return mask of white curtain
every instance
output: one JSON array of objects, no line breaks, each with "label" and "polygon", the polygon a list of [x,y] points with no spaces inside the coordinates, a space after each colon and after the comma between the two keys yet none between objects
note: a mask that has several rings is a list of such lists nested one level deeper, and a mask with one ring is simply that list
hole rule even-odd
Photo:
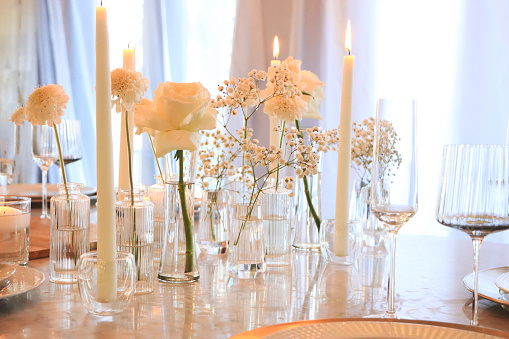
[{"label": "white curtain", "polygon": [[[71,99],[67,105],[65,118],[81,120],[82,135],[83,159],[66,167],[69,180],[95,186],[96,180],[95,112],[95,23],[94,4],[88,1],[70,0],[39,0],[37,4],[37,55],[39,66],[39,75],[38,84],[42,86],[52,83],[62,85]],[[50,181],[56,182],[60,181],[57,167],[53,165],[50,171]]]},{"label": "white curtain", "polygon": [[[276,2],[268,0],[238,1],[231,74],[236,77],[245,76],[252,68],[266,69],[271,58],[272,40],[277,33],[281,46],[280,60],[290,56],[302,60],[302,69],[313,70],[325,84],[325,100],[321,107],[322,121],[303,121],[304,126],[317,124],[325,128],[338,127],[342,72],[342,59],[346,52],[343,47],[347,20],[351,20],[353,41],[352,54],[356,56],[354,76],[353,121],[359,121],[375,114],[376,100],[382,97],[415,97],[418,101],[419,212],[401,232],[465,236],[440,225],[434,220],[434,215],[443,144],[452,143],[505,143],[509,114],[507,109],[509,98],[509,47],[506,42],[509,31],[509,22],[505,19],[509,11],[509,3],[502,0],[483,2],[472,0],[434,1],[376,0],[324,0],[320,1],[286,0]],[[325,156],[322,183],[322,212],[325,219],[334,217],[336,154],[330,153]],[[260,139],[267,140],[268,118],[261,113],[254,123]],[[508,237],[501,233],[487,238],[498,241]]]}]

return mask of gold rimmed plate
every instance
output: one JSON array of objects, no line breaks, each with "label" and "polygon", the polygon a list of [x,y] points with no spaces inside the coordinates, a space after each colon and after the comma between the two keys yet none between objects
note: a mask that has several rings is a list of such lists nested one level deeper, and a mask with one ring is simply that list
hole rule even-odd
[{"label": "gold rimmed plate", "polygon": [[15,273],[16,269],[14,266],[7,264],[1,264],[0,262],[0,282],[10,277],[11,276]]},{"label": "gold rimmed plate", "polygon": [[17,266],[14,274],[0,284],[0,299],[2,299],[14,296],[25,293],[38,287],[44,282],[45,278],[43,273],[35,269],[27,267]]},{"label": "gold rimmed plate", "polygon": [[[505,274],[509,272],[509,267],[505,266],[506,267],[499,267],[482,270],[479,271],[479,281],[478,292],[479,296],[488,300],[501,304],[506,310],[509,305],[509,302],[503,299],[500,293],[500,291],[495,282],[500,276]],[[470,291],[473,292],[473,272],[464,277],[463,282],[464,286]]]},{"label": "gold rimmed plate", "polygon": [[448,323],[426,321],[381,319],[351,318],[343,319],[327,319],[304,321],[269,326],[242,333],[231,338],[291,339],[310,338],[319,339],[323,338],[332,339],[357,338],[385,338],[398,339],[405,338],[422,339],[426,338],[443,339],[447,338],[468,339],[480,339],[507,338],[507,333],[500,331],[486,328]]}]

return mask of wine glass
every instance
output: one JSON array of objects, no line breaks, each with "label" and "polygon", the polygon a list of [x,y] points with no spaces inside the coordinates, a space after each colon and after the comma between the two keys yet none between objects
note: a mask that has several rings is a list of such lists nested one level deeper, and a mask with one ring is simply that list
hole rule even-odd
[{"label": "wine glass", "polygon": [[371,187],[371,206],[373,213],[384,225],[389,230],[390,249],[389,284],[387,300],[387,308],[386,313],[377,317],[397,319],[398,317],[395,313],[395,265],[396,237],[399,230],[417,211],[418,204],[417,191],[416,131],[416,100],[396,100],[380,99],[377,104],[377,108],[375,132]]},{"label": "wine glass", "polygon": [[50,219],[47,209],[47,174],[48,170],[58,158],[58,149],[53,128],[46,125],[40,125],[36,126],[32,126],[32,157],[34,161],[40,168],[42,172],[42,210],[41,219]]},{"label": "wine glass", "polygon": [[2,123],[0,126],[0,175],[6,175],[9,183],[13,181],[14,176],[13,174],[15,162],[15,156],[19,151],[19,127],[12,123]]},{"label": "wine glass", "polygon": [[[79,120],[62,120],[60,124],[57,127],[61,147],[64,166],[66,165],[82,159],[82,150],[81,129],[81,125]],[[60,166],[60,160],[58,157],[55,162],[56,166]]]},{"label": "wine glass", "polygon": [[478,325],[478,270],[480,247],[485,235],[509,229],[509,147],[496,145],[445,145],[443,153],[442,171],[437,202],[436,217],[437,221],[445,226],[460,230],[468,234],[472,239],[474,251],[474,298],[471,325]]}]

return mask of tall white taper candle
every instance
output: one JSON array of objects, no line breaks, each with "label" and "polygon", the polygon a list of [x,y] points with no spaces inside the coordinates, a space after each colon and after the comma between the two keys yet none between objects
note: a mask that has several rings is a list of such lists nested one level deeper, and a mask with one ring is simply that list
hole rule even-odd
[{"label": "tall white taper candle", "polygon": [[[277,132],[276,129],[281,123],[280,119],[273,117],[269,117],[269,129],[270,127],[269,136],[269,144],[274,146],[279,147],[280,143],[280,132]],[[270,61],[270,66],[273,67],[281,64],[281,62],[277,58],[279,54],[279,43],[277,35],[274,37],[273,48],[273,55],[274,59]],[[270,163],[269,166],[270,170],[276,169],[277,163]],[[277,175],[273,174],[274,178]]]},{"label": "tall white taper candle", "polygon": [[108,301],[116,298],[116,267],[115,263],[116,251],[116,241],[114,213],[115,194],[114,187],[113,156],[111,110],[111,76],[109,62],[109,41],[107,21],[107,10],[103,7],[96,7],[96,122],[97,144],[97,242],[98,269],[97,275],[98,287],[98,297],[100,301]]},{"label": "tall white taper candle", "polygon": [[349,55],[344,57],[342,86],[341,105],[339,131],[338,154],[336,199],[335,220],[335,228],[334,251],[336,256],[344,256],[348,255],[348,237],[349,205],[349,187],[351,155],[351,139],[352,117],[352,98],[353,80],[354,56],[350,55],[351,45],[351,37],[350,20],[348,22],[345,45]]},{"label": "tall white taper candle", "polygon": [[[126,132],[126,125],[125,112],[121,112],[120,139],[119,162],[118,201],[123,200],[123,194],[121,194],[121,190],[130,188],[127,145]],[[126,68],[136,70],[135,59],[135,49],[128,49],[123,49],[123,68]],[[134,112],[128,112],[129,131],[129,135],[131,146],[131,160],[133,157],[134,117]]]}]

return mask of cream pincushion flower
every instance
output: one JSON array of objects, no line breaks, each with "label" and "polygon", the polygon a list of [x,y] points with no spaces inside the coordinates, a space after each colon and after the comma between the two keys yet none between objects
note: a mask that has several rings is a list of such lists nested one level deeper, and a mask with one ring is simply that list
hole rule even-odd
[{"label": "cream pincushion flower", "polygon": [[135,119],[138,131],[146,131],[155,135],[154,142],[157,158],[175,150],[196,150],[200,143],[200,130],[211,130],[216,128],[216,121],[217,111],[211,108],[210,93],[199,83],[179,83],[168,82],[160,84],[154,92],[154,101],[146,100],[136,106]]},{"label": "cream pincushion flower", "polygon": [[123,68],[117,68],[111,72],[111,80],[112,94],[115,98],[112,102],[118,112],[133,111],[135,103],[140,103],[144,95],[148,88],[148,80],[144,78],[141,73],[134,70]]},{"label": "cream pincushion flower", "polygon": [[[307,110],[307,104],[300,96],[295,94],[289,95],[281,95],[275,96],[265,102],[264,112],[268,114],[270,117],[274,117],[289,122],[296,120],[301,120],[303,116]],[[269,82],[267,85],[267,90],[270,92],[273,85]]]},{"label": "cream pincushion flower", "polygon": [[321,120],[322,118],[319,111],[319,106],[324,99],[324,89],[325,83],[320,81],[319,79],[312,71],[302,70],[300,74],[301,74],[301,78],[299,84],[299,89],[303,94],[302,99],[307,102],[307,111],[304,115],[303,118],[317,119]]},{"label": "cream pincushion flower", "polygon": [[66,105],[70,98],[65,92],[62,86],[53,84],[51,84],[46,86],[37,88],[31,93],[24,108],[18,108],[12,116],[10,120],[20,125],[24,119],[30,122],[33,126],[46,124],[51,127],[55,124],[60,124]]}]

